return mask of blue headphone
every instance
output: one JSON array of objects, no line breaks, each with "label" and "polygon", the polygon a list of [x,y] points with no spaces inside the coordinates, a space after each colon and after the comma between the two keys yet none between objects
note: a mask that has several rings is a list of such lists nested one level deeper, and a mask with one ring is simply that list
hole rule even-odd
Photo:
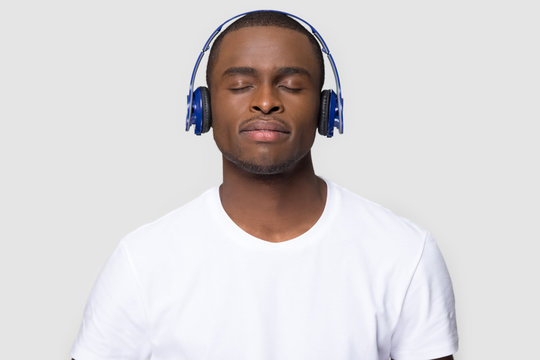
[{"label": "blue headphone", "polygon": [[[340,134],[343,133],[343,99],[341,95],[341,90],[338,72],[332,56],[324,40],[317,30],[306,21],[292,14],[280,11],[274,11],[284,14],[300,21],[308,26],[315,37],[320,43],[322,52],[326,54],[330,62],[336,82],[336,93],[332,90],[322,90],[321,95],[321,101],[318,126],[318,133],[324,136],[332,137],[334,133],[334,128],[338,129]],[[257,11],[250,11],[234,16],[223,23],[214,31],[206,42],[202,50],[197,59],[191,78],[189,92],[187,96],[187,104],[186,131],[188,131],[192,125],[195,125],[195,134],[200,135],[210,130],[212,121],[211,116],[209,91],[207,87],[199,87],[194,90],[194,83],[197,71],[205,52],[210,49],[210,44],[222,29],[224,25],[237,18]]]}]

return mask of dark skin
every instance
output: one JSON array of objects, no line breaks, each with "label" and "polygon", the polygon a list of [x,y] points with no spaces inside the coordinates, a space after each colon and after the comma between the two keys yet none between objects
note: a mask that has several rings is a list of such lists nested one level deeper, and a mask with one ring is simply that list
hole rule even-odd
[{"label": "dark skin", "polygon": [[225,210],[234,222],[247,232],[261,239],[274,242],[286,241],[306,232],[318,219],[322,213],[326,199],[326,184],[315,175],[310,154],[316,131],[320,92],[319,86],[320,78],[319,70],[310,45],[305,36],[292,30],[275,27],[250,27],[231,32],[223,39],[218,59],[211,75],[211,92],[214,138],[223,155],[223,183],[220,188],[221,201]]},{"label": "dark skin", "polygon": [[[313,226],[322,214],[326,200],[326,183],[315,175],[310,152],[316,132],[320,98],[320,71],[306,36],[294,30],[266,26],[244,28],[231,32],[224,37],[217,61],[210,77],[210,88],[214,139],[223,156],[223,182],[219,189],[223,207],[232,220],[246,232],[265,241],[278,242],[286,241],[301,235]],[[437,360],[452,360],[451,355]]]}]

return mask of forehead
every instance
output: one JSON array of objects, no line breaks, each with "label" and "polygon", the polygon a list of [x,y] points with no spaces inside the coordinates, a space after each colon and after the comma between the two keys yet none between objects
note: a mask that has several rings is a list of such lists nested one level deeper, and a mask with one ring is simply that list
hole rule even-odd
[{"label": "forehead", "polygon": [[242,28],[229,33],[223,38],[215,66],[214,73],[218,75],[231,66],[247,66],[259,69],[273,69],[294,66],[303,67],[314,74],[318,73],[318,65],[313,48],[306,35],[291,29],[272,26],[256,26]]}]

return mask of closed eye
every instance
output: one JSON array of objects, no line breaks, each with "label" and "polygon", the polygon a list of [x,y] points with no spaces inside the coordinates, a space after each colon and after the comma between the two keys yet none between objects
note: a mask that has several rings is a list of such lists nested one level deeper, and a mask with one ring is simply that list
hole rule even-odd
[{"label": "closed eye", "polygon": [[244,92],[254,87],[251,85],[247,85],[245,86],[235,87],[229,88],[229,92],[230,91],[234,93]]},{"label": "closed eye", "polygon": [[297,93],[303,90],[302,88],[292,87],[283,85],[279,85],[279,88],[284,90],[288,92]]}]

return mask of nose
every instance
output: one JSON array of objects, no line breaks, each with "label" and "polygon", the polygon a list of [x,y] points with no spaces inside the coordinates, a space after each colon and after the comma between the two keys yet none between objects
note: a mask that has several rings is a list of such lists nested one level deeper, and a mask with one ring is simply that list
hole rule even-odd
[{"label": "nose", "polygon": [[254,93],[251,104],[251,110],[255,112],[259,112],[265,114],[280,113],[283,109],[283,105],[277,93],[277,89],[272,86],[268,85],[269,86],[263,85],[265,86],[259,86]]}]

